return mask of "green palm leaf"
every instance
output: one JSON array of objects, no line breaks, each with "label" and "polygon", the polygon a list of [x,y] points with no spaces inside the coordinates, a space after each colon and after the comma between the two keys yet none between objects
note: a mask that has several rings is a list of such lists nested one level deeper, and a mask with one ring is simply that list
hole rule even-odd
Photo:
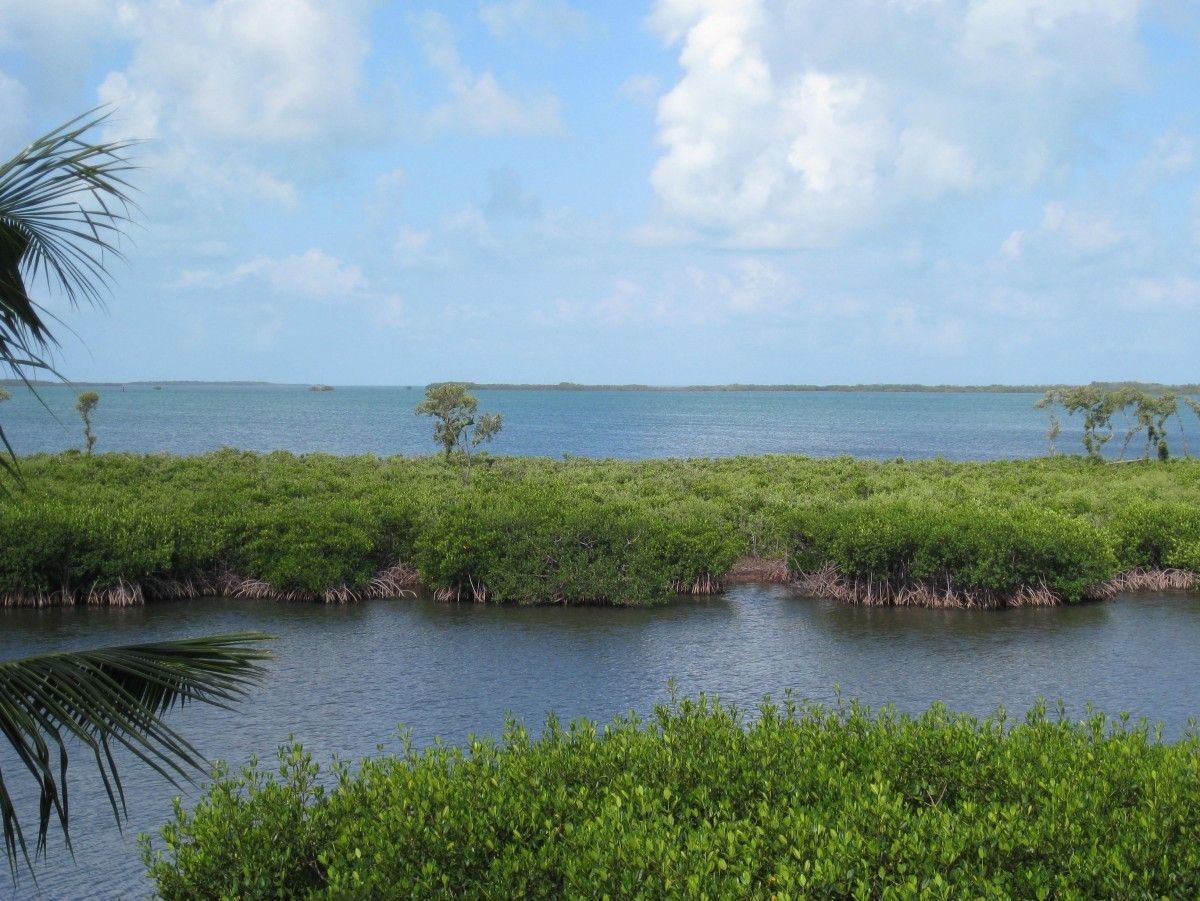
[{"label": "green palm leaf", "polygon": [[[84,137],[107,118],[107,113],[94,110],[67,122],[32,143],[14,157],[0,165],[0,362],[29,386],[29,370],[42,370],[58,376],[47,355],[57,342],[47,325],[54,317],[30,295],[30,286],[42,281],[47,290],[61,292],[73,306],[82,301],[100,305],[109,283],[108,262],[121,255],[120,238],[131,221],[130,187],[124,176],[134,168],[126,156],[134,141],[92,143]],[[0,440],[8,456],[0,456],[0,471],[18,476],[11,445],[0,426]]]},{"label": "green palm leaf", "polygon": [[[119,826],[124,810],[124,795],[112,752],[114,742],[176,784],[204,766],[204,759],[193,746],[163,721],[163,714],[176,705],[196,701],[224,708],[237,699],[264,673],[260,662],[271,656],[258,645],[270,637],[262,633],[245,632],[227,635],[50,654],[0,662],[0,733],[14,749],[17,758],[39,786],[40,804],[35,856],[45,852],[49,829],[56,820],[70,849],[68,795],[66,777],[70,749],[83,748],[94,757]],[[30,853],[4,774],[0,770],[0,814],[7,857],[15,875],[21,858],[31,867]]]}]

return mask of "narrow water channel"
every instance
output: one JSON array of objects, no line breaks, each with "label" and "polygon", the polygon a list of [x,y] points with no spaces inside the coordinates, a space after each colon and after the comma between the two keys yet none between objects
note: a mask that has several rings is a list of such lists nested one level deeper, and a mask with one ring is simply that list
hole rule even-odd
[{"label": "narrow water channel", "polygon": [[[625,710],[646,713],[668,697],[667,680],[675,680],[681,693],[711,692],[747,708],[790,687],[798,696],[831,702],[837,685],[844,696],[916,712],[940,700],[953,709],[987,715],[1001,705],[1022,714],[1037,697],[1064,700],[1071,715],[1083,715],[1085,704],[1162,722],[1167,737],[1178,737],[1200,713],[1200,596],[1139,596],[1070,608],[986,612],[856,608],[804,598],[782,588],[741,586],[722,597],[654,609],[477,607],[420,600],[379,601],[343,607],[222,599],[161,603],[130,609],[0,610],[0,660],[51,650],[253,629],[277,635],[269,677],[235,713],[191,707],[172,720],[208,756],[242,764],[252,752],[265,757],[292,733],[324,761],[332,754],[355,757],[397,747],[396,725],[404,723],[417,743],[461,741],[468,733],[498,734],[509,713],[536,727],[547,712],[605,720]],[[39,867],[39,886],[24,877],[15,896],[48,898],[142,896],[148,894],[133,837],[166,821],[175,789],[134,764],[123,767],[130,817],[123,836],[114,829],[107,804],[83,757],[75,758],[70,782],[75,862],[53,841],[49,865]],[[0,768],[14,775],[12,756],[0,748]],[[0,897],[12,887],[0,882]]]}]

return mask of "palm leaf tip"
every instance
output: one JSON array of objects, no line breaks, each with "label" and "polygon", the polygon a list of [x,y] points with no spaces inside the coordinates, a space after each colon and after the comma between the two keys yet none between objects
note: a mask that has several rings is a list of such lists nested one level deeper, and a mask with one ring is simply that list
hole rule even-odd
[{"label": "palm leaf tip", "polygon": [[[162,719],[172,707],[192,701],[227,708],[261,679],[269,653],[260,645],[272,637],[260,632],[243,632],[216,636],[56,653],[0,662],[0,734],[10,742],[18,760],[39,786],[39,827],[34,856],[45,852],[48,832],[56,820],[70,849],[66,772],[71,745],[81,746],[93,754],[118,825],[125,810],[120,778],[111,751],[114,742],[175,784],[203,768],[205,761],[198,751]],[[4,776],[0,771],[0,815],[7,858],[15,876],[21,860],[32,867],[31,855]]]},{"label": "palm leaf tip", "polygon": [[[48,290],[61,292],[73,306],[83,301],[101,306],[110,280],[109,261],[122,256],[121,241],[136,208],[126,176],[134,167],[128,155],[137,140],[91,141],[87,136],[110,116],[108,108],[91,110],[48,132],[0,165],[0,364],[31,386],[27,370],[54,372],[49,351],[58,343],[49,326],[55,318],[34,297],[30,288],[41,280]],[[9,455],[0,467],[0,476],[15,477],[17,460],[1,430],[0,439]]]}]

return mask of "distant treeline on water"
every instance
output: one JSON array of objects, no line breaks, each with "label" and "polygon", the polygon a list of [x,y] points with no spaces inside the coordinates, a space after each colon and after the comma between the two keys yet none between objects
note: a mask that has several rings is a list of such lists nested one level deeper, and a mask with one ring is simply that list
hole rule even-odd
[{"label": "distant treeline on water", "polygon": [[[478,383],[467,383],[472,390],[551,390],[574,391],[615,391],[736,392],[740,391],[783,392],[878,392],[971,393],[1044,393],[1049,390],[1074,387],[1066,384],[1005,385],[1001,384],[979,385],[875,384],[831,385],[799,384],[745,384],[664,386],[660,385],[628,384],[596,385],[562,382],[556,384]],[[1128,388],[1150,393],[1171,392],[1178,394],[1200,394],[1200,384],[1169,385],[1158,383],[1132,382],[1091,382],[1091,386],[1106,391]]]},{"label": "distant treeline on water", "polygon": [[[854,393],[881,392],[904,393],[1019,393],[1042,394],[1051,390],[1078,387],[1067,383],[1015,385],[996,384],[980,385],[876,384],[762,384],[736,383],[717,385],[586,384],[571,382],[561,382],[552,384],[463,382],[470,390],[554,391],[699,392],[839,392]],[[216,381],[194,380],[147,380],[123,382],[81,381],[70,383],[48,380],[0,379],[0,386],[15,387],[26,385],[36,388],[68,386],[107,387],[158,386],[181,386],[280,387],[312,388],[309,383],[282,383],[242,380]],[[1088,385],[1107,392],[1128,388],[1152,394],[1170,392],[1182,395],[1200,394],[1200,383],[1172,384],[1126,381],[1122,382],[1094,382]],[[402,388],[425,387],[399,385],[371,387],[395,387]]]}]

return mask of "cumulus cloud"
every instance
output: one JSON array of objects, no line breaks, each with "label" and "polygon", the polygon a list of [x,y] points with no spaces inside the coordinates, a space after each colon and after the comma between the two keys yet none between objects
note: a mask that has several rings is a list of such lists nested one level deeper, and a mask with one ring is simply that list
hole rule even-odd
[{"label": "cumulus cloud", "polygon": [[418,20],[423,34],[423,49],[430,64],[444,76],[449,98],[430,113],[429,122],[433,128],[491,136],[506,134],[527,135],[547,135],[561,131],[557,98],[551,95],[517,96],[505,89],[491,71],[475,72],[460,57],[449,22],[438,13],[429,13]]},{"label": "cumulus cloud", "polygon": [[682,77],[658,103],[658,139],[663,151],[650,176],[662,210],[649,232],[661,236],[753,246],[823,246],[869,227],[902,209],[936,200],[1038,181],[1077,152],[1075,128],[1112,90],[1130,83],[1138,72],[1137,26],[1141,0],[817,0],[799,5],[777,0],[659,0],[649,21],[665,42],[678,46]]},{"label": "cumulus cloud", "polygon": [[98,91],[103,102],[119,102],[126,111],[128,128],[140,137],[151,138],[185,132],[222,140],[259,144],[296,144],[322,139],[354,125],[361,113],[362,66],[368,51],[365,4],[304,0],[223,0],[203,4],[192,0],[155,0],[124,5],[124,26],[136,44],[127,68],[110,73]]}]

